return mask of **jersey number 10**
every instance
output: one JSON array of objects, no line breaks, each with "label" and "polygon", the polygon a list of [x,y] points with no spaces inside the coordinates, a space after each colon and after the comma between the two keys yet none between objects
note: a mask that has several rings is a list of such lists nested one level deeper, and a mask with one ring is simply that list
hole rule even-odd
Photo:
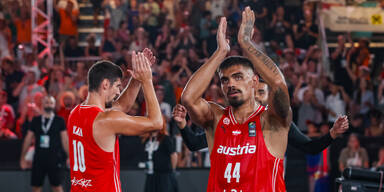
[{"label": "jersey number 10", "polygon": [[73,140],[73,149],[74,155],[73,153],[74,160],[73,171],[77,171],[80,170],[80,172],[84,172],[86,169],[84,155],[84,149],[83,144],[79,141]]},{"label": "jersey number 10", "polygon": [[233,168],[233,172],[231,175],[232,167],[232,163],[228,163],[228,164],[224,173],[224,178],[228,179],[227,180],[227,183],[230,183],[231,182],[231,178],[236,178],[236,182],[239,183],[240,177],[240,163],[236,163],[234,169]]}]

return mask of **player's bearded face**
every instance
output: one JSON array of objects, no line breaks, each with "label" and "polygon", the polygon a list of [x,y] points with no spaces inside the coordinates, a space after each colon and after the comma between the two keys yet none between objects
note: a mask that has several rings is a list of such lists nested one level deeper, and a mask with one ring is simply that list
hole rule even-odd
[{"label": "player's bearded face", "polygon": [[113,102],[117,100],[120,94],[121,83],[120,80],[119,80],[114,83],[113,84],[110,88],[109,92],[110,94],[107,99],[105,104],[106,108],[111,108],[113,103]]},{"label": "player's bearded face", "polygon": [[244,102],[243,95],[241,90],[236,88],[237,87],[229,87],[226,95],[229,103],[231,106],[236,107],[241,106]]},{"label": "player's bearded face", "polygon": [[[223,70],[219,73],[221,84],[222,90],[229,104],[234,107],[238,107],[242,105],[251,97],[254,86],[252,78],[253,74],[252,70],[244,67],[240,65],[236,65]],[[252,99],[254,99],[253,97],[252,95]]]}]

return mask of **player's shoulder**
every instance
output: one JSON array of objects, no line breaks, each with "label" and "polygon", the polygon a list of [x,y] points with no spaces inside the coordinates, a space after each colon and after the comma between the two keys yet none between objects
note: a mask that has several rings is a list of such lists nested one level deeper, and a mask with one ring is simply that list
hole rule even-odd
[{"label": "player's shoulder", "polygon": [[208,101],[209,107],[210,105],[211,110],[215,115],[219,115],[220,116],[224,114],[226,109],[228,108],[225,108],[219,104],[216,103],[211,101]]},{"label": "player's shoulder", "polygon": [[115,121],[122,117],[126,117],[128,115],[123,112],[118,110],[110,109],[108,110],[99,112],[96,117],[95,119],[95,123],[98,122],[104,122]]}]

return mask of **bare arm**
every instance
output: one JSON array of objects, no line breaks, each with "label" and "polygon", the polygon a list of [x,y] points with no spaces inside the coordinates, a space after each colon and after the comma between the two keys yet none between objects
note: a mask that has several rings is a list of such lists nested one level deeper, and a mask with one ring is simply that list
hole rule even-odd
[{"label": "bare arm", "polygon": [[31,131],[29,129],[23,143],[22,150],[20,158],[20,165],[22,169],[26,169],[27,167],[26,162],[24,158],[27,152],[30,145],[31,145],[34,138],[34,133]]},{"label": "bare arm", "polygon": [[[119,110],[124,112],[128,112],[134,103],[135,101],[141,86],[139,81],[134,79],[135,78],[131,78],[128,83],[126,87],[122,92],[122,93],[119,97],[113,104],[113,109]],[[143,52],[144,56],[150,61],[151,66],[155,63],[156,59],[153,55],[150,49],[146,48]]]},{"label": "bare arm", "polygon": [[384,81],[383,79],[378,89],[378,93],[377,97],[379,102],[380,103],[383,97],[384,82]]},{"label": "bare arm", "polygon": [[290,124],[291,120],[291,116],[290,101],[287,86],[283,75],[279,69],[273,61],[261,51],[256,48],[255,44],[251,41],[252,33],[253,28],[255,19],[253,12],[248,6],[242,14],[242,23],[238,35],[238,39],[240,46],[245,54],[249,58],[253,65],[255,69],[271,88],[268,98],[268,102],[269,108],[268,113],[276,117],[283,126],[284,127],[288,128]]},{"label": "bare arm", "polygon": [[202,98],[204,92],[208,87],[216,71],[216,70],[224,59],[226,55],[229,50],[229,44],[225,38],[226,24],[227,26],[226,19],[223,17],[220,22],[219,28],[217,34],[218,47],[214,54],[209,58],[207,62],[198,69],[191,77],[189,81],[183,91],[181,100],[182,104],[186,107],[193,121],[198,124],[205,128],[213,126],[214,114],[210,104]]},{"label": "bare arm", "polygon": [[133,71],[131,71],[132,77],[136,79],[141,82],[148,111],[148,117],[137,117],[129,116],[124,113],[120,111],[113,110],[100,114],[97,118],[95,122],[95,126],[100,127],[106,127],[113,128],[113,132],[116,134],[131,135],[139,135],[148,132],[163,129],[163,120],[158,101],[156,97],[152,81],[152,73],[149,60],[140,52],[138,56],[133,51],[132,55],[133,59],[132,60]]},{"label": "bare arm", "polygon": [[68,157],[69,157],[69,151],[68,147],[69,147],[68,141],[68,137],[67,132],[68,131],[64,130],[62,132],[61,130],[60,137],[61,135],[61,140],[63,148]]},{"label": "bare arm", "polygon": [[178,161],[178,157],[177,152],[175,152],[170,155],[171,159],[171,161],[172,169],[175,170],[177,166]]}]

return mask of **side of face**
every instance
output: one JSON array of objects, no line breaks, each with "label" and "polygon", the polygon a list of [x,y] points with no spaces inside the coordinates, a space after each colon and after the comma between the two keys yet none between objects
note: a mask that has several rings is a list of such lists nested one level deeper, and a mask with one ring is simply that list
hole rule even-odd
[{"label": "side of face", "polygon": [[250,99],[254,99],[254,90],[258,83],[257,76],[253,72],[251,68],[248,68],[241,65],[234,65],[230,67],[219,72],[222,90],[226,98],[231,106],[237,107],[241,105],[246,101]]},{"label": "side of face", "polygon": [[259,82],[256,87],[255,92],[255,100],[260,103],[260,104],[265,106],[267,104],[268,100],[268,96],[269,92],[268,89],[268,85],[265,83]]},{"label": "side of face", "polygon": [[105,97],[105,104],[107,108],[112,107],[112,103],[119,97],[122,86],[120,77],[116,80],[112,83],[107,79],[104,79],[102,82],[101,88],[103,93]]}]

